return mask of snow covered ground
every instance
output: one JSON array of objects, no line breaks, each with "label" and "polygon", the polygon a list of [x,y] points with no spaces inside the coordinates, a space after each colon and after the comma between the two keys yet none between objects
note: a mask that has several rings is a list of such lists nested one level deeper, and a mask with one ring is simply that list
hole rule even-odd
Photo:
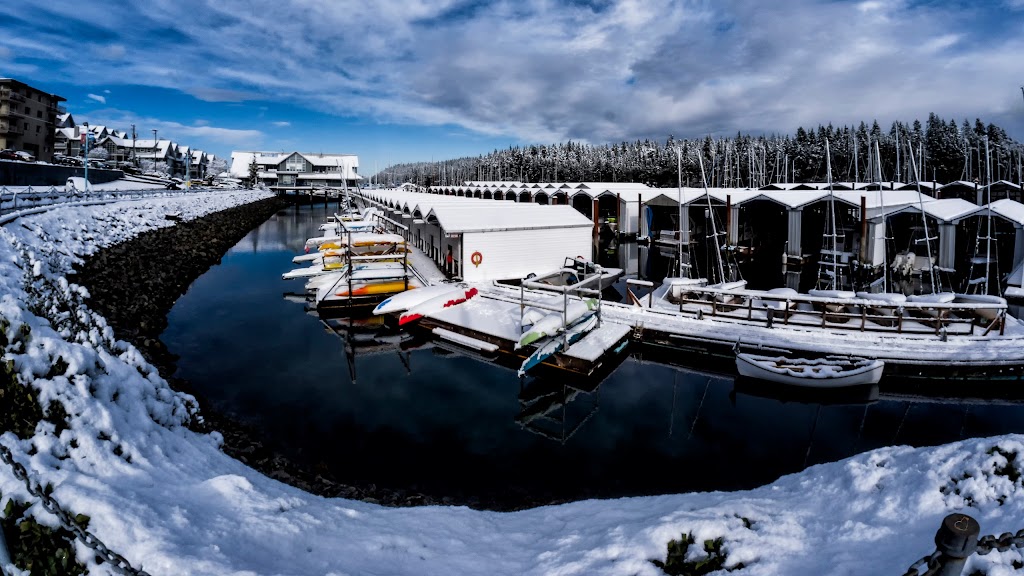
[{"label": "snow covered ground", "polygon": [[[197,414],[193,398],[174,392],[132,346],[116,340],[104,320],[80,305],[85,292],[65,280],[74,262],[102,247],[155,227],[171,225],[162,215],[179,210],[185,220],[267,196],[264,192],[232,191],[83,207],[67,206],[17,220],[0,230],[0,315],[7,320],[5,360],[12,360],[22,381],[33,381],[41,404],[61,403],[69,416],[69,427],[59,430],[43,421],[25,441],[6,431],[0,439],[38,482],[53,484],[53,496],[67,509],[92,517],[88,528],[110,547],[153,575],[387,574],[402,575],[499,574],[520,575],[661,574],[651,559],[665,560],[668,541],[690,533],[698,543],[690,554],[699,557],[702,541],[722,537],[727,567],[744,564],[738,574],[903,574],[912,562],[934,550],[933,538],[943,516],[958,510],[978,518],[985,534],[1024,529],[1024,435],[969,440],[934,448],[888,447],[832,464],[818,465],[755,490],[579,502],[512,513],[480,512],[461,507],[385,508],[367,503],[314,496],[266,477],[221,453],[219,434],[199,435],[184,427]],[[972,557],[967,568],[996,576],[1014,573],[1021,550]],[[8,467],[0,463],[0,511],[10,498],[35,502]],[[80,543],[77,554],[95,575],[108,573]],[[36,503],[29,511],[42,523],[56,526],[56,519]]]}]

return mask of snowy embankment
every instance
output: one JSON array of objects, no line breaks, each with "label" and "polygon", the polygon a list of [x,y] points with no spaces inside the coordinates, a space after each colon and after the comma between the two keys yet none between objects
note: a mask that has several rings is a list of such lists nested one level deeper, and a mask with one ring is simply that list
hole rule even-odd
[{"label": "snowy embankment", "polygon": [[[104,319],[86,310],[83,291],[64,279],[80,257],[154,227],[169,225],[162,215],[177,210],[187,219],[267,196],[259,192],[232,192],[58,209],[18,220],[0,231],[0,302],[6,359],[12,361],[21,382],[31,382],[39,405],[51,415],[20,438],[6,430],[0,438],[38,483],[53,484],[53,497],[72,513],[90,516],[89,530],[132,563],[153,575],[225,574],[510,574],[661,574],[649,560],[665,560],[669,541],[690,533],[697,542],[690,554],[699,558],[703,541],[721,538],[727,567],[743,564],[740,574],[902,574],[911,563],[934,550],[932,539],[944,515],[960,510],[980,520],[984,534],[1024,529],[1024,435],[970,441],[929,449],[886,448],[782,478],[771,485],[745,492],[692,494],[572,503],[511,513],[480,512],[461,507],[386,508],[364,502],[316,497],[268,478],[221,453],[219,434],[200,435],[186,427],[198,415],[191,397],[174,392],[131,345],[115,340]],[[0,464],[1,511],[10,499],[34,503],[28,512],[45,525],[57,524],[5,465]],[[1012,574],[1021,550],[972,557],[968,568],[992,575]],[[108,573],[80,543],[77,556],[95,575]],[[58,402],[67,414],[66,424],[59,422]]]}]

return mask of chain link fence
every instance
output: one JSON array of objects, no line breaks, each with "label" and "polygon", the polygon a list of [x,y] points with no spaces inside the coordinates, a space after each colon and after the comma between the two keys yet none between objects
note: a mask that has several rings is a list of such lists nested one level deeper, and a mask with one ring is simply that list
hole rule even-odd
[{"label": "chain link fence", "polygon": [[[23,482],[30,493],[39,500],[46,510],[57,517],[59,522],[63,528],[74,534],[77,540],[94,551],[115,573],[133,576],[150,576],[145,571],[135,568],[121,555],[111,550],[97,537],[77,523],[74,516],[62,508],[59,503],[46,493],[43,487],[33,481],[24,466],[15,460],[10,450],[0,443],[0,459],[11,468],[15,476]],[[7,576],[5,571],[0,566],[0,572]]]}]

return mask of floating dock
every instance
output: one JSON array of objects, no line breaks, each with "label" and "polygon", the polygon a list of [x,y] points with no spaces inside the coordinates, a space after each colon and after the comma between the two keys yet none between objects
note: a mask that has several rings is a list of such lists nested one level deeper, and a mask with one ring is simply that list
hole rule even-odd
[{"label": "floating dock", "polygon": [[[498,295],[480,295],[461,304],[429,314],[419,321],[420,327],[431,331],[434,336],[470,349],[478,355],[504,356],[508,363],[521,363],[537,349],[534,345],[516,349],[516,345],[522,334],[522,310],[526,307],[556,308],[562,306],[563,296],[531,293],[530,297],[521,304],[519,300]],[[542,362],[542,366],[563,370],[582,376],[589,376],[621,360],[631,332],[630,326],[600,320],[599,325],[569,347]]]}]

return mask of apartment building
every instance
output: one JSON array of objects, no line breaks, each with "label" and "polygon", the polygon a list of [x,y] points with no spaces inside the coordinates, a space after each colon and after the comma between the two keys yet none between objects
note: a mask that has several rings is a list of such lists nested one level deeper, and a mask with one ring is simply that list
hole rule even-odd
[{"label": "apartment building", "polygon": [[55,130],[57,125],[57,115],[66,112],[59,105],[65,98],[46,92],[10,78],[0,78],[0,149],[22,150],[31,153],[39,160],[48,162],[52,160],[54,149]]}]

